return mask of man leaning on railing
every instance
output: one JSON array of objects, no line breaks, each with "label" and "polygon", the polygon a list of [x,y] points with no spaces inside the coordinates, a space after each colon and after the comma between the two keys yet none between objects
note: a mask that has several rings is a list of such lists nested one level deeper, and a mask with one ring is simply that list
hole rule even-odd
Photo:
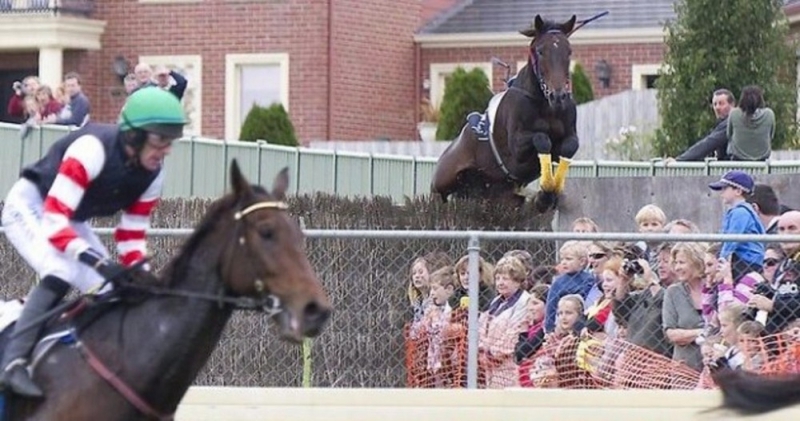
[{"label": "man leaning on railing", "polygon": [[728,160],[727,152],[728,140],[727,131],[728,117],[733,107],[736,107],[736,98],[730,90],[726,89],[717,89],[712,96],[712,108],[717,119],[716,124],[708,134],[676,158],[667,158],[666,163],[677,161],[702,161],[707,157],[715,156],[720,160]]}]

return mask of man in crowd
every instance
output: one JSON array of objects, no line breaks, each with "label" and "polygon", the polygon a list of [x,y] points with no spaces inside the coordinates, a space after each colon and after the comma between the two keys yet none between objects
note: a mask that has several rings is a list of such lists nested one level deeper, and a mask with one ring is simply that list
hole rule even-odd
[{"label": "man in crowd", "polygon": [[134,90],[149,86],[155,86],[170,92],[181,101],[188,85],[187,79],[177,72],[168,69],[162,65],[156,67],[155,72],[147,63],[139,63],[135,68],[135,75],[139,86]]}]

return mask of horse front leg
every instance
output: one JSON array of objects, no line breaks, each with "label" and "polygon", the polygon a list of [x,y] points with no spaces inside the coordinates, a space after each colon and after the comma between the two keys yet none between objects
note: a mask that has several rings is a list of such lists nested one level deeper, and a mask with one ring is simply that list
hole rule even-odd
[{"label": "horse front leg", "polygon": [[554,178],[554,191],[559,194],[564,191],[566,176],[572,161],[572,157],[576,154],[579,146],[579,142],[577,136],[573,134],[574,135],[567,136],[562,142],[559,154],[559,161]]},{"label": "horse front leg", "polygon": [[538,157],[540,165],[540,170],[541,174],[540,181],[540,187],[542,191],[549,192],[556,192],[557,185],[552,172],[552,159],[551,155],[552,143],[548,135],[542,132],[537,132],[533,134],[532,143],[538,153]]}]

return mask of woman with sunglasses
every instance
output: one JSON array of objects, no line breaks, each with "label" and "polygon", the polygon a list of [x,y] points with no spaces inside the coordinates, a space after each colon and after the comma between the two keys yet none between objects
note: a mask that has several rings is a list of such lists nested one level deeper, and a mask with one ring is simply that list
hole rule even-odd
[{"label": "woman with sunglasses", "polygon": [[780,264],[786,257],[785,253],[779,243],[772,243],[767,246],[765,253],[763,268],[763,276],[766,282],[767,282],[774,287],[777,287],[775,280],[776,271]]}]

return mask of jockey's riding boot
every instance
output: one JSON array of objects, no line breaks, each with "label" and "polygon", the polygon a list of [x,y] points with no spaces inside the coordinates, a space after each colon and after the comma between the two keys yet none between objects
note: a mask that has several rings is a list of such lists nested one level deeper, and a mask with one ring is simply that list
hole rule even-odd
[{"label": "jockey's riding boot", "polygon": [[484,119],[482,114],[476,111],[467,114],[467,122],[470,128],[477,135],[480,140],[486,137],[486,123]]},{"label": "jockey's riding boot", "polygon": [[556,187],[555,191],[558,193],[562,192],[565,186],[565,181],[568,170],[572,160],[564,157],[560,157],[559,161],[554,178]]},{"label": "jockey's riding boot", "polygon": [[551,155],[549,154],[540,154],[538,155],[540,162],[541,170],[540,185],[541,191],[552,192],[556,189],[555,181],[553,177]]},{"label": "jockey's riding boot", "polygon": [[[26,300],[21,315],[17,321],[9,343],[5,350],[2,363],[3,371],[0,377],[0,383],[4,389],[10,390],[19,395],[27,397],[42,397],[44,392],[33,382],[27,368],[29,356],[35,345],[45,321],[35,321],[63,299],[69,289],[69,284],[54,276],[48,275],[35,287]],[[27,330],[19,331],[27,327]],[[35,325],[31,325],[33,321]]]}]

